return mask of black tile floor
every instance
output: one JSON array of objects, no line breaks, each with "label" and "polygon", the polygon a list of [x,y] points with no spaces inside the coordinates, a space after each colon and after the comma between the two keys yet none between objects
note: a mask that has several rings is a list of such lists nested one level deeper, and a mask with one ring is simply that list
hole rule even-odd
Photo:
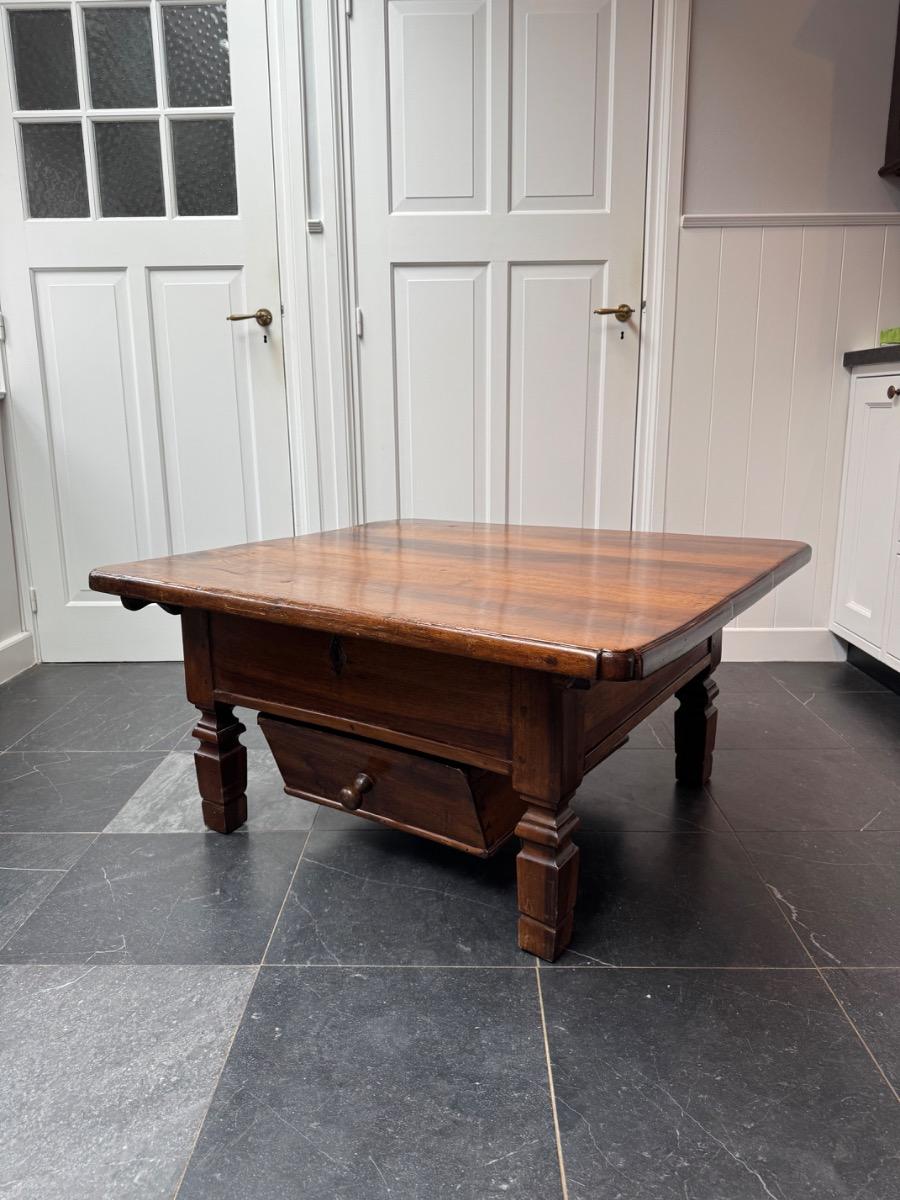
[{"label": "black tile floor", "polygon": [[723,665],[715,777],[705,791],[674,785],[670,702],[585,781],[580,792],[582,882],[574,943],[557,965],[538,964],[515,949],[514,847],[487,863],[285,797],[257,727],[248,727],[250,824],[230,839],[203,831],[190,758],[192,717],[177,664],[39,666],[0,690],[0,1197],[232,1200],[484,1200],[498,1196],[531,1200],[900,1200],[900,749],[900,699],[847,664]]}]

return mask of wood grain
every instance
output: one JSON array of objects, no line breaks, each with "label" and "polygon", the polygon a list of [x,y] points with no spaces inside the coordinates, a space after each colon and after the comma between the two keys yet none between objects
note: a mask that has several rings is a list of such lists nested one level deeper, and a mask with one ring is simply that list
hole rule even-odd
[{"label": "wood grain", "polygon": [[102,568],[91,572],[91,588],[125,597],[256,618],[269,622],[368,638],[578,678],[626,680],[645,677],[694,647],[802,566],[811,556],[805,543],[738,538],[402,520]]}]

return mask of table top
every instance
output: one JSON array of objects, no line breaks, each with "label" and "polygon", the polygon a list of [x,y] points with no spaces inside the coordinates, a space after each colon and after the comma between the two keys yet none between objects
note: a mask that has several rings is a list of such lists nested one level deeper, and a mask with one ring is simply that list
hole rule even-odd
[{"label": "table top", "polygon": [[624,680],[645,677],[709,636],[808,561],[811,549],[802,542],[656,533],[403,520],[99,568],[90,574],[91,588],[135,599],[247,616],[278,623],[365,637],[582,678]]}]

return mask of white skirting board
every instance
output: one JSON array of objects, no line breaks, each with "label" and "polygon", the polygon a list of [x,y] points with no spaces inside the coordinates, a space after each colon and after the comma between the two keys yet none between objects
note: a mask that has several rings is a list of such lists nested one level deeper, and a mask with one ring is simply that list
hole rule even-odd
[{"label": "white skirting board", "polygon": [[31,632],[25,631],[14,635],[0,642],[0,683],[4,683],[36,663],[34,640]]},{"label": "white skirting board", "polygon": [[847,656],[847,645],[827,628],[780,628],[726,627],[723,634],[723,661],[740,662],[803,661],[844,661]]}]

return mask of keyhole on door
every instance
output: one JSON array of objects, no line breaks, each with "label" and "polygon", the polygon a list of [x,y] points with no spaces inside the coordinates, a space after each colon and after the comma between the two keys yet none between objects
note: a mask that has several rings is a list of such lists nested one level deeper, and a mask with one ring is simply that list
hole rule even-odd
[{"label": "keyhole on door", "polygon": [[268,336],[264,334],[263,340],[265,345],[268,341]]},{"label": "keyhole on door", "polygon": [[624,331],[620,331],[620,340],[624,340]]}]

